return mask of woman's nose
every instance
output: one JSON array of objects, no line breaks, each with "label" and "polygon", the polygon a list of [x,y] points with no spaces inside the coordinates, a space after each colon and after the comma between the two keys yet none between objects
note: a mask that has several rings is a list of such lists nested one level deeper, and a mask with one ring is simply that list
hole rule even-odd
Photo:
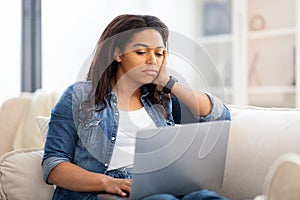
[{"label": "woman's nose", "polygon": [[157,60],[156,56],[154,52],[150,52],[147,58],[148,60],[147,59],[147,64],[156,65],[157,64]]}]

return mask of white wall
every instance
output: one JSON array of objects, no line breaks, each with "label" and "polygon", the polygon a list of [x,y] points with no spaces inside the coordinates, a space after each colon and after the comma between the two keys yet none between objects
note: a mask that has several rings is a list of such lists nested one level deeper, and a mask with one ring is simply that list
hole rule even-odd
[{"label": "white wall", "polygon": [[[111,1],[99,0],[53,0],[42,2],[42,38],[43,50],[42,54],[43,74],[43,88],[48,89],[53,89],[61,91],[76,80],[83,64],[89,55],[93,51],[97,41],[107,24],[116,16],[122,14],[148,14],[157,16],[166,23],[170,30],[177,32],[191,38],[194,36],[193,5],[194,0],[182,1],[178,1],[175,5],[174,1],[168,0],[160,1],[162,0],[115,0]],[[186,72],[186,67],[182,66],[176,67]],[[172,64],[183,64],[177,61]]]},{"label": "white wall", "polygon": [[21,44],[21,0],[0,0],[0,94],[0,105],[5,100],[14,96],[18,95],[20,91],[20,74]]}]

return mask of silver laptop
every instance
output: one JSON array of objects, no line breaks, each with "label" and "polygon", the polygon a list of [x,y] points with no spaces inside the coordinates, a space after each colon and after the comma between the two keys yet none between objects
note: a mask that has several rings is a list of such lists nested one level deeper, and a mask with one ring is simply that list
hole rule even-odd
[{"label": "silver laptop", "polygon": [[166,193],[172,194],[178,196],[202,189],[216,190],[222,187],[223,182],[230,123],[230,121],[214,121],[198,123],[186,124],[173,127],[168,127],[138,131],[136,141],[134,165],[132,175],[132,182],[131,191],[128,198],[118,197],[114,195],[106,194],[99,194],[97,199],[125,199],[136,200],[153,194]]}]

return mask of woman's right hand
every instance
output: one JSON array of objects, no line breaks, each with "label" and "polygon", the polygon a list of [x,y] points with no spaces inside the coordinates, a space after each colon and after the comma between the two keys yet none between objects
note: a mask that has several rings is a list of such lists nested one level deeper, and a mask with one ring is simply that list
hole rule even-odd
[{"label": "woman's right hand", "polygon": [[62,162],[52,169],[48,177],[48,182],[70,190],[81,192],[105,192],[122,196],[126,196],[130,192],[131,186],[131,179],[125,179],[113,178],[110,176],[103,174],[88,171],[72,163],[68,162]]},{"label": "woman's right hand", "polygon": [[105,190],[107,193],[116,194],[123,197],[126,196],[127,196],[128,193],[130,193],[131,185],[131,179],[127,179],[113,178],[109,176],[107,176],[103,182]]}]

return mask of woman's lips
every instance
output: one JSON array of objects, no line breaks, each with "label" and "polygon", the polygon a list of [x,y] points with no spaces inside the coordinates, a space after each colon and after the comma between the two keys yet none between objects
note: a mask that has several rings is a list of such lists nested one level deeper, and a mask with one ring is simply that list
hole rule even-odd
[{"label": "woman's lips", "polygon": [[159,73],[155,70],[143,70],[143,73],[144,71],[147,75],[154,76],[155,76]]}]

